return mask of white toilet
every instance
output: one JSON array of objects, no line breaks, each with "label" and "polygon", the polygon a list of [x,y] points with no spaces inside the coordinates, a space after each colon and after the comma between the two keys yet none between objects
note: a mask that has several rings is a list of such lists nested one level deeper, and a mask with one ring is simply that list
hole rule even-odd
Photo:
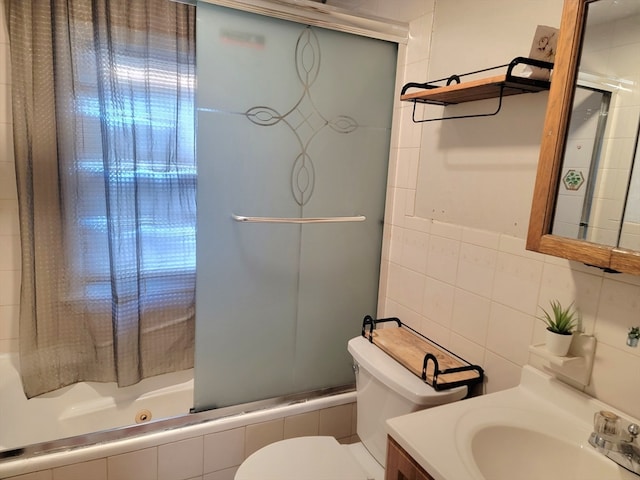
[{"label": "white toilet", "polygon": [[236,480],[383,480],[386,457],[386,438],[385,421],[390,418],[462,399],[467,395],[467,386],[441,391],[436,391],[362,336],[348,341],[348,350],[354,359],[357,395],[357,432],[363,443],[341,445],[333,437],[321,436],[292,438],[271,444],[255,452],[242,463],[235,476]]}]

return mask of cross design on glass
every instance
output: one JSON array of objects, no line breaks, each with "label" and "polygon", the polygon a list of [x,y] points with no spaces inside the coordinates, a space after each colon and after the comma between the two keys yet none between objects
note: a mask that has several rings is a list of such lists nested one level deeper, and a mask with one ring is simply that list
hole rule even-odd
[{"label": "cross design on glass", "polygon": [[250,121],[259,126],[273,126],[283,121],[291,130],[298,140],[301,150],[294,163],[291,174],[291,192],[298,205],[303,206],[308,202],[312,195],[315,182],[315,174],[313,162],[308,153],[309,146],[318,133],[328,127],[341,134],[348,134],[357,129],[359,125],[352,117],[345,115],[339,115],[332,119],[327,119],[316,106],[311,95],[311,87],[317,78],[320,70],[320,45],[317,37],[311,27],[306,27],[298,38],[295,50],[296,71],[303,88],[302,94],[293,107],[283,114],[268,106],[256,106],[249,109],[245,115]]}]

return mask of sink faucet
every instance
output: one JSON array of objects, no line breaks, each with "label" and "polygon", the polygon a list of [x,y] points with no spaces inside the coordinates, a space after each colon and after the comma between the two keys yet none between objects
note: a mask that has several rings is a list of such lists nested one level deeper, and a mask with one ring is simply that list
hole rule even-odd
[{"label": "sink faucet", "polygon": [[640,449],[635,441],[640,429],[638,425],[633,423],[629,424],[626,432],[619,431],[620,418],[615,414],[607,411],[600,411],[595,414],[594,419],[594,429],[589,438],[589,443],[598,451],[619,465],[640,476]]}]

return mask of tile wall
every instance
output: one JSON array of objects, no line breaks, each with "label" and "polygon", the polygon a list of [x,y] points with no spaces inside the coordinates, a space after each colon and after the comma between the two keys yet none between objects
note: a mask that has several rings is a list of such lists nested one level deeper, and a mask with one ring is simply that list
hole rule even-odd
[{"label": "tile wall", "polygon": [[[396,105],[385,228],[379,315],[396,316],[485,369],[487,376],[486,393],[517,385],[522,364],[540,362],[528,350],[529,345],[543,342],[544,325],[535,318],[540,308],[555,298],[567,305],[574,300],[581,312],[584,331],[597,337],[598,343],[592,379],[585,391],[635,417],[640,417],[640,349],[625,346],[627,327],[640,324],[640,277],[608,274],[592,267],[526,251],[525,240],[547,93],[538,93],[505,99],[501,113],[497,117],[416,124],[411,121],[411,105]],[[507,62],[516,55],[527,55],[537,24],[559,26],[562,2],[552,1],[458,0],[454,2],[436,1],[433,10],[411,22],[411,36],[406,53],[406,63],[396,89],[403,83],[441,77],[452,74]],[[458,113],[471,113],[474,108],[491,107],[488,100],[473,105],[452,107]],[[532,134],[521,131],[523,125],[535,130]]]},{"label": "tile wall", "polygon": [[12,123],[10,92],[11,73],[10,66],[8,34],[5,19],[4,0],[0,0],[0,353],[17,351],[20,272],[20,257],[17,195],[15,181],[15,171],[13,161]]}]

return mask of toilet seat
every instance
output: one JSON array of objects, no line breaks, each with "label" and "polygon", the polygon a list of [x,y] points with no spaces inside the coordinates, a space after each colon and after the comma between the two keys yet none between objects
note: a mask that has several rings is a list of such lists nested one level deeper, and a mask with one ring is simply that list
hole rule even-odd
[{"label": "toilet seat", "polygon": [[255,452],[244,461],[236,472],[235,480],[299,480],[303,478],[307,480],[367,480],[371,477],[345,446],[338,443],[334,437],[322,436],[313,436],[288,439],[271,444]]}]

